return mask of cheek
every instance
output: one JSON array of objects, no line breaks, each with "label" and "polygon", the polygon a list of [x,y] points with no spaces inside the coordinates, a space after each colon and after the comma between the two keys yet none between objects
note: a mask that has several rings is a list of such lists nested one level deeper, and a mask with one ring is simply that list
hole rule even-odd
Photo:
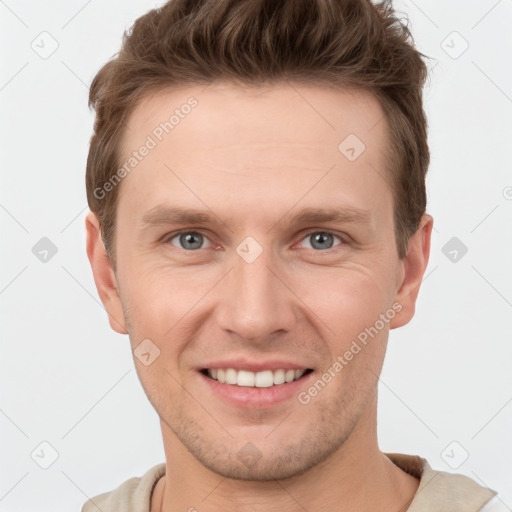
[{"label": "cheek", "polygon": [[[348,269],[339,269],[324,280],[319,272],[316,281],[311,275],[308,281],[316,283],[314,287],[310,287],[307,296],[301,297],[313,313],[308,316],[315,324],[325,342],[328,353],[324,372],[337,363],[336,369],[331,368],[331,372],[340,377],[336,381],[344,386],[353,381],[362,385],[360,380],[367,377],[369,384],[374,382],[374,372],[377,373],[385,355],[390,321],[396,312],[392,309],[392,296],[389,279],[365,267]],[[303,287],[303,291],[309,288]]]},{"label": "cheek", "polygon": [[389,279],[383,274],[379,274],[377,268],[373,269],[368,266],[361,266],[351,265],[351,267],[332,269],[321,269],[316,272],[311,272],[300,279],[300,283],[296,285],[297,294],[312,311],[328,324],[332,324],[334,332],[346,332],[349,327],[358,326],[363,327],[369,322],[373,323],[390,305],[392,294]]},{"label": "cheek", "polygon": [[[151,368],[145,368],[136,361],[140,377],[156,388],[165,382],[167,387],[174,389],[175,382],[173,378],[181,368],[189,363],[186,359],[194,346],[196,336],[201,332],[200,327],[206,322],[211,309],[205,307],[207,294],[218,279],[211,271],[205,272],[198,269],[186,272],[175,268],[141,267],[127,275],[123,289],[123,301],[127,306],[130,323],[130,338],[133,351],[144,340],[148,339],[158,347],[159,355],[151,365]],[[179,389],[173,390],[178,393]]]},{"label": "cheek", "polygon": [[126,267],[123,290],[126,300],[129,304],[131,314],[140,324],[163,328],[165,323],[168,330],[194,306],[208,290],[208,276],[200,270],[185,272],[181,269],[166,267],[160,267],[148,266],[143,263],[134,262],[130,269]]}]

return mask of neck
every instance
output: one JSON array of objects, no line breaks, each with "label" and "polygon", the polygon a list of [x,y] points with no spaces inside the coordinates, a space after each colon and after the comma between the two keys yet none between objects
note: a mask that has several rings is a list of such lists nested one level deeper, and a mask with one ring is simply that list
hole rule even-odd
[{"label": "neck", "polygon": [[362,420],[339,450],[317,465],[300,475],[280,480],[260,481],[246,481],[225,478],[211,471],[198,462],[179,441],[170,429],[162,422],[166,460],[166,473],[158,483],[153,494],[151,512],[170,512],[176,510],[206,510],[216,512],[232,509],[242,512],[302,512],[306,510],[330,510],[368,512],[376,510],[392,510],[396,512],[405,512],[418,488],[419,480],[403,471],[378,449],[376,431],[376,402],[374,407],[368,407],[368,417]]}]

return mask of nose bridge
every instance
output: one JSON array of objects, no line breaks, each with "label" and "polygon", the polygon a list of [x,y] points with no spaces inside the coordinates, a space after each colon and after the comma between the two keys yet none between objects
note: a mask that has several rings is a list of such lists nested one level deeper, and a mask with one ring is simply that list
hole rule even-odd
[{"label": "nose bridge", "polygon": [[270,248],[264,248],[253,238],[247,237],[237,248],[233,258],[233,268],[228,277],[228,282],[221,300],[220,324],[223,329],[235,332],[242,337],[249,340],[263,339],[277,331],[282,330],[286,331],[291,329],[294,320],[293,295],[278,277],[279,273]]}]

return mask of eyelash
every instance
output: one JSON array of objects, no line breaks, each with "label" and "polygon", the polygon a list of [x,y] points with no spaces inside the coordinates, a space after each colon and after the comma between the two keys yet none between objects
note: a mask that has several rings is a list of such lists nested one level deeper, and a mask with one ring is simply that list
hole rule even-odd
[{"label": "eyelash", "polygon": [[[348,244],[346,240],[345,240],[339,235],[332,231],[326,230],[312,229],[303,235],[300,241],[302,241],[307,238],[313,234],[320,233],[330,234],[339,239],[341,243],[331,248],[323,250],[310,249],[314,251],[314,252],[323,253],[334,250],[336,246],[337,247]],[[196,233],[200,234],[213,243],[205,233],[200,230],[196,230],[186,229],[166,235],[163,240],[163,243],[168,244],[175,238],[183,234]],[[175,247],[178,249],[182,249],[183,251],[193,253],[198,251],[201,249],[192,250],[188,251],[179,247]]]}]

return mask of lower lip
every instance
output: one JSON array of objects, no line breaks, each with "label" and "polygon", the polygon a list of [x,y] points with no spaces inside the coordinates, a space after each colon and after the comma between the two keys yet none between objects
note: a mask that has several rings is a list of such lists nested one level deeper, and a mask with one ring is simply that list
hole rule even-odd
[{"label": "lower lip", "polygon": [[198,372],[200,376],[213,392],[230,405],[241,408],[261,409],[272,407],[280,403],[297,395],[315,372],[310,372],[299,379],[291,382],[264,388],[241,386],[222,383],[203,374],[204,373]]}]

